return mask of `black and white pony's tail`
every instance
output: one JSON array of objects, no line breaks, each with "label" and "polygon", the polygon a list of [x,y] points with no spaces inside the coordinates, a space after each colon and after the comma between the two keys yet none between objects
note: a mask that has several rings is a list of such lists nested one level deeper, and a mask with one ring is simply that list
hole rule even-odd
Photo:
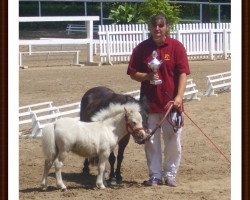
[{"label": "black and white pony's tail", "polygon": [[57,150],[55,142],[55,133],[54,135],[55,129],[55,125],[53,124],[49,124],[43,128],[42,137],[42,145],[44,154],[46,159],[53,160],[54,160],[57,154]]}]

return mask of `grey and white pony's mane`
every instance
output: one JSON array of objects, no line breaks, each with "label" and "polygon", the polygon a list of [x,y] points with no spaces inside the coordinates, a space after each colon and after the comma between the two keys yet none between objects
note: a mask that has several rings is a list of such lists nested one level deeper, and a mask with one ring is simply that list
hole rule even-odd
[{"label": "grey and white pony's mane", "polygon": [[94,115],[91,119],[93,121],[102,121],[111,117],[113,117],[123,112],[125,107],[127,111],[132,110],[140,112],[141,109],[139,103],[129,102],[125,104],[115,103],[110,103],[108,107],[104,109],[102,109]]}]

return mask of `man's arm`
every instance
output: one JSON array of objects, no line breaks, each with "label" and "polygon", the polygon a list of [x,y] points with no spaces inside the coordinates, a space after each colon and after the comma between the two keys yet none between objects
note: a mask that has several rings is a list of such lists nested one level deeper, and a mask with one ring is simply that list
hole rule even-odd
[{"label": "man's arm", "polygon": [[148,81],[153,80],[159,78],[157,73],[147,73],[137,72],[133,74],[130,74],[131,79],[135,80],[139,82],[144,82],[142,81],[150,80]]},{"label": "man's arm", "polygon": [[178,92],[174,100],[174,105],[178,107],[181,106],[184,95],[186,88],[187,77],[186,73],[182,73],[182,75],[181,73],[179,77]]}]

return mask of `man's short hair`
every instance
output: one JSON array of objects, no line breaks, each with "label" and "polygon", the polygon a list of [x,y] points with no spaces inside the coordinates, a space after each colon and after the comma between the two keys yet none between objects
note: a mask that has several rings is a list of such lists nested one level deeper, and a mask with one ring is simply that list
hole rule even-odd
[{"label": "man's short hair", "polygon": [[161,13],[160,13],[158,14],[157,14],[151,17],[150,24],[151,25],[153,25],[154,26],[157,22],[162,21],[167,25],[169,24],[168,18],[166,17],[167,16]]}]

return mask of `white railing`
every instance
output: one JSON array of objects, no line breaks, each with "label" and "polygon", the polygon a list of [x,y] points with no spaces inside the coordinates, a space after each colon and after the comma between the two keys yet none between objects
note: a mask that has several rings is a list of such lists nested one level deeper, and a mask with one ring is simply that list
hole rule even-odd
[{"label": "white railing", "polygon": [[216,58],[221,58],[226,59],[231,56],[230,55],[230,42],[231,30],[227,29],[206,29],[202,30],[180,30],[172,32],[170,33],[171,37],[176,39],[180,41],[184,46],[186,48],[187,54],[190,60],[199,59],[210,59],[212,60]]},{"label": "white railing", "polygon": [[[68,24],[66,28],[66,32],[67,32],[69,36],[71,33],[72,32],[87,32],[87,27],[86,25],[76,24]],[[93,25],[93,32],[96,33],[98,32],[98,25]]]},{"label": "white railing", "polygon": [[187,23],[183,24],[176,24],[173,28],[173,30],[193,30],[214,29],[231,29],[231,23]]},{"label": "white railing", "polygon": [[[174,27],[173,31],[170,32],[170,36],[182,42],[187,51],[187,54],[190,60],[193,59],[209,59],[222,58],[226,59],[231,56],[230,44],[231,38],[231,34],[230,23],[207,23],[203,24],[179,24]],[[138,44],[149,37],[148,25],[144,24],[134,24],[130,25],[99,25],[99,35],[100,53],[101,63],[108,63],[112,64],[114,62],[128,62],[132,53],[133,48]]]},{"label": "white railing", "polygon": [[84,21],[86,22],[87,32],[87,36],[86,41],[89,43],[88,48],[87,61],[89,62],[93,62],[93,22],[95,21],[99,21],[99,16],[54,16],[52,17],[19,17],[19,22],[26,22],[24,23],[31,22],[55,22],[53,23],[60,21]]},{"label": "white railing", "polygon": [[[202,99],[199,97],[198,96],[198,90],[197,90],[195,82],[194,83],[193,79],[188,79],[187,82],[186,87],[186,91],[185,89],[183,100],[185,101],[195,99],[199,101]],[[135,99],[139,100],[140,96],[140,90],[135,90],[133,91],[132,91],[124,93],[125,94],[133,96]]]},{"label": "white railing", "polygon": [[52,108],[53,106],[53,102],[51,101],[47,101],[49,102],[44,102],[35,104],[27,105],[28,106],[23,106],[19,107],[19,125],[26,124],[26,123],[30,123],[32,122],[31,117],[31,112],[37,111],[38,113],[39,111],[39,110]]},{"label": "white railing", "polygon": [[[66,116],[75,118],[76,120],[80,120],[80,102],[59,106],[56,106],[58,107],[52,105],[53,101],[48,101],[50,102],[46,102],[35,104],[20,107],[19,110],[19,126],[23,125],[24,124],[31,124],[31,128],[32,128],[31,134],[27,135],[23,135],[20,131],[20,136],[29,137],[40,137],[42,134],[42,128],[47,124],[55,122],[58,119]],[[184,100],[189,100],[193,99],[200,100],[198,96],[198,90],[196,89],[196,85],[193,80],[194,79],[188,79],[186,87],[186,90],[184,94]],[[128,92],[122,94],[132,95],[135,99],[139,100],[140,92],[140,90],[135,90]]]},{"label": "white railing", "polygon": [[[99,43],[100,55],[100,59],[101,63],[108,63],[110,64],[120,62],[128,62],[135,46],[149,37],[149,33],[147,24],[131,24],[129,25],[100,25],[98,34],[99,36],[99,42],[95,42],[92,37],[88,37],[85,39],[45,38],[38,40],[19,40],[20,45],[29,45],[29,53],[31,54],[32,45],[64,44],[87,44],[94,43],[94,53],[96,53],[96,45]],[[231,39],[231,23],[194,23],[192,24],[177,24],[170,33],[170,36],[177,39],[182,42],[187,51],[187,54],[190,60],[203,59],[226,59],[231,56],[231,47],[230,43]],[[91,51],[91,60],[88,56],[88,61],[93,61],[93,45],[90,45]],[[22,61],[22,52],[20,55],[20,61]]]},{"label": "white railing", "polygon": [[[53,57],[55,61],[56,54],[58,56],[59,54],[60,58],[58,59],[62,59],[61,55],[64,54],[68,54],[66,55],[73,54],[72,61],[71,63],[75,65],[78,65],[79,63],[79,55],[80,51],[74,50],[76,51],[46,51],[28,52],[20,52],[19,55],[19,66],[23,66],[23,55],[29,55],[28,59],[26,61],[38,56],[41,57],[41,55],[44,55],[44,62],[48,63],[49,62],[49,58],[52,57]],[[67,57],[66,57],[67,59],[69,58]]]},{"label": "white railing", "polygon": [[98,35],[99,35],[100,55],[101,63],[107,62],[111,64],[113,63],[111,62],[119,62],[128,61],[134,47],[144,40],[148,38],[148,26],[145,24],[129,24],[131,25],[125,24],[127,25],[100,25]]},{"label": "white railing", "polygon": [[[74,53],[75,56],[72,63],[78,65],[79,63],[79,58],[80,50],[63,50],[64,45],[72,45],[76,44],[77,45],[88,44],[90,43],[90,39],[78,39],[58,38],[39,38],[41,39],[33,40],[19,40],[19,45],[29,46],[28,47],[28,51],[26,52],[19,52],[19,66],[23,66],[23,58],[26,54],[25,58],[29,60],[33,58],[34,54],[36,55],[40,54],[41,55],[47,55],[46,59],[42,60],[43,61],[48,62],[48,57],[55,55],[59,55],[70,54]],[[92,40],[93,46],[93,55],[97,55],[97,45],[99,42],[99,40],[94,39]],[[49,47],[49,50],[38,50],[37,52],[37,49],[44,49],[39,47],[49,46],[47,45],[53,45]],[[53,48],[56,49],[60,49],[58,50],[53,50]],[[26,63],[28,62],[24,62],[24,66]]]},{"label": "white railing", "polygon": [[204,96],[209,96],[213,95],[217,96],[217,93],[216,95],[215,90],[220,90],[224,91],[232,89],[231,88],[231,71],[227,71],[229,72],[225,72],[211,75],[207,76],[207,91],[206,91]]}]

